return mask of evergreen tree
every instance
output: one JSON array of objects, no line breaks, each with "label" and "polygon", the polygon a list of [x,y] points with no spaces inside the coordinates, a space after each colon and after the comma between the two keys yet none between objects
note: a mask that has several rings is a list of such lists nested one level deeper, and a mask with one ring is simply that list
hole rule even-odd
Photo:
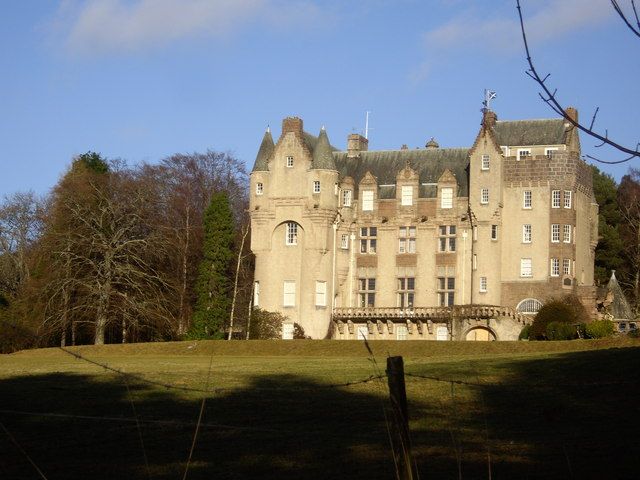
[{"label": "evergreen tree", "polygon": [[598,284],[606,284],[610,276],[611,271],[619,268],[623,262],[621,255],[623,244],[620,236],[619,227],[621,220],[621,215],[617,199],[617,186],[615,180],[609,175],[592,166],[593,178],[593,187],[596,200],[599,206],[599,241],[595,251],[595,279]]},{"label": "evergreen tree", "polygon": [[197,301],[190,333],[190,338],[223,338],[224,328],[229,318],[231,303],[232,275],[234,228],[233,215],[230,206],[228,195],[224,192],[217,192],[212,195],[210,204],[205,212],[204,225],[205,235],[203,247],[203,259],[199,267],[198,279],[196,287],[197,295]]}]

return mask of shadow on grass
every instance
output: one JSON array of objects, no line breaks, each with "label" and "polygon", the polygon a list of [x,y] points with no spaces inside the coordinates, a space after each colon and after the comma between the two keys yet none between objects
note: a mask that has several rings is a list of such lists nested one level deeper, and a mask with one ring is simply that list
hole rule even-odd
[{"label": "shadow on grass", "polygon": [[[468,382],[490,383],[481,387],[408,378],[408,388],[414,391],[412,398],[426,399],[426,403],[415,402],[412,426],[418,459],[424,477],[435,478],[464,478],[489,478],[489,468],[492,478],[566,479],[634,479],[640,477],[640,348],[625,348],[560,354],[538,359],[493,359],[482,363],[462,362],[443,371],[444,366],[425,366],[425,374],[437,374]],[[424,389],[431,389],[431,395],[424,395]]]},{"label": "shadow on grass", "polygon": [[[406,379],[415,457],[422,478],[491,478],[517,478],[546,479],[587,478],[638,478],[640,453],[638,444],[640,392],[639,381],[640,348],[627,348],[570,353],[532,359],[523,357],[408,365],[405,371],[487,384],[480,387],[411,378]],[[307,378],[283,375],[256,376],[248,387],[213,395],[208,400],[188,479],[250,479],[350,479],[395,478],[382,405],[385,392],[372,383],[366,388],[328,388]],[[59,373],[17,377],[0,381],[0,421],[49,479],[182,478],[200,406],[198,395],[184,395],[138,383],[129,385],[135,410],[142,423],[138,431],[127,389],[121,377],[109,375],[82,376]],[[41,478],[4,432],[0,430],[0,479]],[[26,415],[15,412],[46,412],[60,416]]]}]

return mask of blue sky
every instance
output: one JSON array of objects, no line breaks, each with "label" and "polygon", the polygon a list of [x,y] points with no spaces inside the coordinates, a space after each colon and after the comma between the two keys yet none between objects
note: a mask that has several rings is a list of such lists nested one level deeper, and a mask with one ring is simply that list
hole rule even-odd
[{"label": "blue sky", "polygon": [[[307,131],[316,134],[324,124],[333,144],[344,149],[348,133],[364,130],[365,112],[370,110],[370,149],[420,148],[433,135],[442,147],[471,146],[479,126],[484,88],[495,90],[498,96],[492,105],[500,119],[546,118],[554,115],[539,99],[537,86],[524,73],[526,69],[514,0],[73,0],[47,1],[3,1],[0,19],[0,146],[0,196],[20,190],[50,191],[76,155],[90,150],[134,164],[142,161],[155,162],[172,154],[212,149],[231,152],[251,167],[266,125],[278,135],[283,116],[302,116]],[[551,80],[564,104],[576,106],[584,120],[599,106],[597,126],[608,130],[611,137],[633,147],[640,139],[639,44],[605,0],[522,0],[534,58],[541,72],[552,72]],[[595,141],[582,136],[583,152],[611,161],[623,157],[614,151],[594,148]],[[619,179],[630,166],[640,167],[638,159],[617,167],[599,166]]]}]

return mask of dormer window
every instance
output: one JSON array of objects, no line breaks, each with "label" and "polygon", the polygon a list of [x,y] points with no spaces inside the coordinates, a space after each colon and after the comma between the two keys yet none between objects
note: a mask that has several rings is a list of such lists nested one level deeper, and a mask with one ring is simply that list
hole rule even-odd
[{"label": "dormer window", "polygon": [[449,209],[453,208],[453,188],[449,187],[443,187],[441,190],[441,208],[444,209]]},{"label": "dormer window", "polygon": [[401,193],[401,205],[404,206],[411,206],[413,202],[413,187],[411,186],[402,186]]},{"label": "dormer window", "polygon": [[558,152],[558,148],[556,147],[548,147],[550,148],[545,148],[545,156],[549,157],[547,158],[551,158]]},{"label": "dormer window", "polygon": [[374,193],[372,190],[365,190],[363,191],[362,192],[362,210],[365,211],[373,211]]},{"label": "dormer window", "polygon": [[482,156],[481,165],[481,169],[487,171],[485,170],[489,170],[490,164],[490,156],[487,154],[483,154]]},{"label": "dormer window", "polygon": [[313,184],[313,193],[316,194],[320,193],[320,181],[314,181]]},{"label": "dormer window", "polygon": [[531,150],[529,149],[518,149],[518,154],[517,159],[519,160],[529,158],[531,157]]},{"label": "dormer window", "polygon": [[286,167],[291,168],[293,167],[294,163],[294,157],[292,156],[287,156],[286,159]]},{"label": "dormer window", "polygon": [[262,182],[258,182],[256,185],[256,195],[262,195],[263,193],[263,184]]}]

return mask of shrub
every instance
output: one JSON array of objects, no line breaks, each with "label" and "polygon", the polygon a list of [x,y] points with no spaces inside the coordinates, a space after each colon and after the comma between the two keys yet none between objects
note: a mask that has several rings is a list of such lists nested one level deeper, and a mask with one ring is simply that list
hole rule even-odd
[{"label": "shrub", "polygon": [[294,339],[309,339],[310,337],[306,335],[303,327],[297,323],[294,323],[294,327],[293,336]]},{"label": "shrub", "polygon": [[547,326],[553,322],[567,323],[572,325],[588,322],[590,319],[586,310],[576,295],[569,295],[563,298],[548,300],[538,312],[531,327],[529,334],[529,340],[543,340],[548,339],[547,332]]},{"label": "shrub", "polygon": [[596,320],[585,325],[585,337],[593,339],[598,338],[602,338],[607,337],[613,335],[614,331],[614,324],[609,320]]},{"label": "shrub", "polygon": [[577,330],[575,325],[567,322],[554,321],[548,324],[546,328],[546,333],[547,339],[552,340],[571,340],[577,338]]},{"label": "shrub", "polygon": [[249,339],[280,339],[282,336],[282,323],[287,320],[287,317],[278,312],[272,312],[258,308],[255,308],[252,312],[251,317],[250,332]]},{"label": "shrub", "polygon": [[518,339],[521,340],[528,340],[530,335],[531,325],[525,325],[522,329],[519,335]]}]

